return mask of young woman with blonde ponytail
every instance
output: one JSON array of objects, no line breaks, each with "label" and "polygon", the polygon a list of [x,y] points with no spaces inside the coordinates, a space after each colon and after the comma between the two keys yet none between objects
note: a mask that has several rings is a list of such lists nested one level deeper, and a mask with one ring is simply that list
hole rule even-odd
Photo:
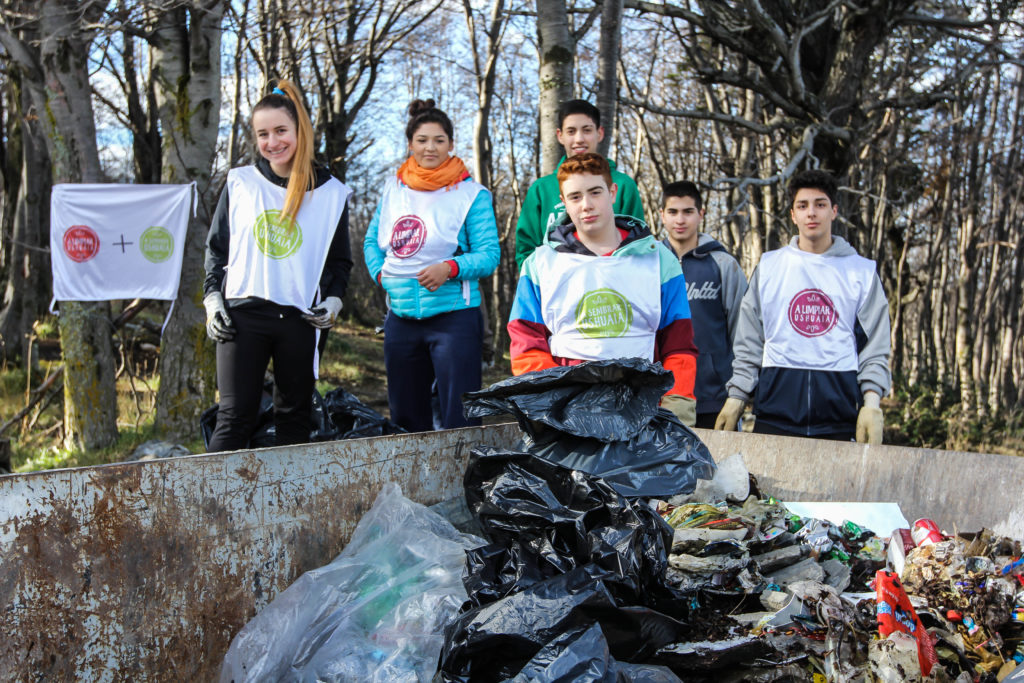
[{"label": "young woman with blonde ponytail", "polygon": [[495,272],[500,256],[496,223],[490,192],[471,180],[465,164],[453,153],[453,126],[448,116],[434,106],[434,100],[415,100],[409,107],[409,121],[405,131],[410,156],[385,185],[380,204],[367,230],[363,248],[370,275],[387,291],[390,308],[385,324],[384,348],[391,420],[412,432],[432,429],[431,386],[436,379],[442,429],[471,425],[463,414],[461,394],[480,388],[482,324],[478,280]]},{"label": "young woman with blonde ponytail", "polygon": [[342,305],[352,263],[349,240],[347,201],[352,191],[314,161],[313,128],[296,86],[282,79],[253,109],[251,121],[259,158],[254,165],[231,169],[212,221],[207,241],[204,297],[208,334],[217,344],[217,371],[220,399],[216,425],[207,450],[214,451],[244,449],[257,425],[265,371],[272,357],[274,370],[274,418],[277,445],[307,442],[311,428],[311,400],[318,361],[316,350],[320,333],[333,325]]}]

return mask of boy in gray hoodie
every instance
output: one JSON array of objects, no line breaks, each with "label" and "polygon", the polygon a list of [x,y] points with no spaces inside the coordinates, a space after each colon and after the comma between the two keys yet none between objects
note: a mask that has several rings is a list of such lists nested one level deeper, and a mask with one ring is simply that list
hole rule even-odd
[{"label": "boy in gray hoodie", "polygon": [[836,180],[825,171],[813,170],[794,175],[788,188],[792,219],[800,233],[786,247],[763,254],[742,301],[735,339],[732,377],[727,384],[728,397],[716,421],[716,429],[734,429],[747,401],[754,398],[755,432],[876,443],[881,443],[884,422],[879,399],[890,390],[890,326],[887,301],[873,262],[862,257],[842,238],[832,235],[832,223],[838,214]]}]

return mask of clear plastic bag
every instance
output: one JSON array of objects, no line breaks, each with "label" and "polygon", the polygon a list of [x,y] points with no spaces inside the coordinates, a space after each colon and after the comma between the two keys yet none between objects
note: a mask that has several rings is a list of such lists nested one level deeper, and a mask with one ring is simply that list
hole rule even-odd
[{"label": "clear plastic bag", "polygon": [[304,574],[270,603],[234,637],[222,667],[220,681],[409,681],[430,681],[444,642],[443,629],[455,616],[468,595],[461,581],[466,551],[485,543],[479,538],[458,532],[450,523],[432,511],[403,497],[397,483],[384,486],[373,506],[360,521],[347,547],[329,564]]}]

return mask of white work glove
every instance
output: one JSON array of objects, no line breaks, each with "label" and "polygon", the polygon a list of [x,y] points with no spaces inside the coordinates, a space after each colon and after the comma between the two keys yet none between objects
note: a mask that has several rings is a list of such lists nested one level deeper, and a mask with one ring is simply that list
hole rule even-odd
[{"label": "white work glove", "polygon": [[312,309],[312,315],[305,313],[302,317],[313,326],[319,329],[328,329],[334,325],[338,314],[341,310],[343,305],[341,298],[330,296]]},{"label": "white work glove", "polygon": [[208,336],[214,341],[220,343],[229,341],[235,337],[235,328],[226,308],[223,296],[220,292],[212,292],[204,298],[203,302],[206,313],[206,328]]},{"label": "white work glove", "polygon": [[716,419],[714,427],[717,430],[732,431],[736,431],[737,425],[746,405],[745,401],[737,398],[729,397],[725,402]]},{"label": "white work glove", "polygon": [[875,445],[881,444],[883,439],[884,417],[880,405],[880,397],[877,392],[869,390],[864,392],[864,404],[861,408],[857,417],[855,438],[857,442]]},{"label": "white work glove", "polygon": [[661,406],[669,410],[685,425],[689,427],[694,427],[696,423],[696,400],[676,394],[666,394],[662,399]]}]

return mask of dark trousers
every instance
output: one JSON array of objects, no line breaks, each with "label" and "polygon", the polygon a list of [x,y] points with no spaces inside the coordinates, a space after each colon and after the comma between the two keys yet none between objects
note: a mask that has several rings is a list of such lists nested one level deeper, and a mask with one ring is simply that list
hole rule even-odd
[{"label": "dark trousers", "polygon": [[754,427],[752,432],[757,434],[776,435],[839,441],[853,441],[855,436],[855,431],[826,434],[818,434],[811,436],[804,434],[787,431],[778,427],[760,421],[755,418]]},{"label": "dark trousers", "polygon": [[695,427],[705,429],[714,429],[714,428],[718,413],[714,412],[707,413],[698,413],[696,417],[696,422]]},{"label": "dark trousers", "polygon": [[421,320],[402,318],[390,312],[386,318],[384,349],[391,420],[411,432],[430,431],[433,427],[431,404],[431,387],[436,378],[441,428],[447,429],[481,424],[479,419],[470,420],[464,417],[461,397],[463,393],[478,390],[481,384],[481,359],[482,321],[478,307],[453,311]]},{"label": "dark trousers", "polygon": [[254,313],[243,308],[236,308],[229,311],[237,333],[232,341],[217,344],[217,374],[220,400],[215,429],[210,439],[209,452],[245,449],[257,425],[265,371],[272,357],[274,365],[274,420],[277,445],[283,445],[308,442],[311,430],[312,393],[314,386],[313,368],[315,345],[315,329],[296,313],[287,315]]}]

